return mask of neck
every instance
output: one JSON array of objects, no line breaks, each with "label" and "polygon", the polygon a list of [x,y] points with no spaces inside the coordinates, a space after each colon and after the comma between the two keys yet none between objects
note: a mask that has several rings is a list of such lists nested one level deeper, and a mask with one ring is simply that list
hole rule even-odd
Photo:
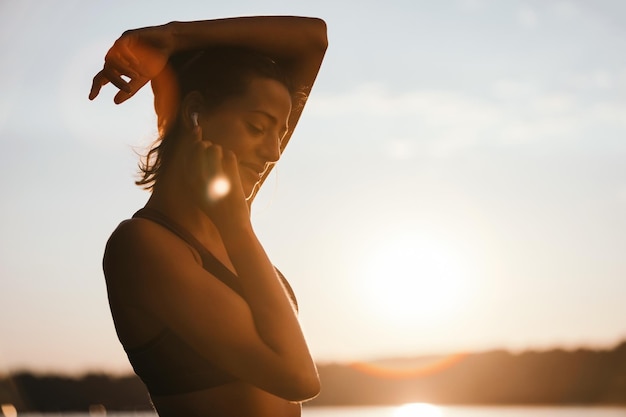
[{"label": "neck", "polygon": [[156,210],[162,213],[183,227],[191,233],[202,243],[208,247],[215,245],[216,242],[221,242],[221,237],[215,225],[211,220],[190,197],[186,187],[168,176],[163,176],[154,187],[151,196],[145,206]]}]

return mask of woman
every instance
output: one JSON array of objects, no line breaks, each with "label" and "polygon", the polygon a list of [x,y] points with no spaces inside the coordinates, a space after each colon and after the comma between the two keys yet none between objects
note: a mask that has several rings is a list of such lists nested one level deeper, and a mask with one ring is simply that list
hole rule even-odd
[{"label": "woman", "polygon": [[297,305],[288,284],[268,259],[250,224],[249,203],[289,139],[320,66],[327,46],[325,23],[318,19],[290,17],[251,17],[168,24],[125,32],[107,53],[103,70],[95,76],[89,98],[93,100],[108,81],[120,89],[115,98],[116,104],[127,100],[150,80],[154,91],[160,137],[141,164],[141,178],[136,182],[152,191],[146,206],[118,226],[107,243],[103,263],[112,314],[117,333],[134,369],[148,387],[154,407],[161,416],[300,416],[300,402],[314,397],[319,391],[319,378],[297,319]]}]

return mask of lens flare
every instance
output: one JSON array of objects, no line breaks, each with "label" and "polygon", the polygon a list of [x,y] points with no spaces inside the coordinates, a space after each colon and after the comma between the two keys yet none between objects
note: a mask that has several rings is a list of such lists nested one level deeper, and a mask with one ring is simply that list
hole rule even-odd
[{"label": "lens flare", "polygon": [[214,179],[209,183],[208,190],[208,197],[210,201],[214,202],[219,200],[229,193],[230,189],[230,183],[228,179],[224,176],[219,176]]},{"label": "lens flare", "polygon": [[399,365],[393,366],[388,364],[371,362],[355,362],[350,364],[351,368],[357,371],[380,378],[391,379],[407,379],[430,376],[446,370],[454,366],[467,357],[467,353],[460,352],[439,358],[428,360],[416,365]]}]

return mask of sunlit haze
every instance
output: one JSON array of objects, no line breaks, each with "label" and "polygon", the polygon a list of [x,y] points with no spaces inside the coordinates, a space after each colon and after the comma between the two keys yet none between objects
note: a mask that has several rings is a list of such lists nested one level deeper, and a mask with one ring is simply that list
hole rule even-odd
[{"label": "sunlit haze", "polygon": [[[53,1],[0,2],[0,192],[0,372],[23,369],[81,372],[85,370],[131,371],[110,318],[101,264],[105,242],[116,225],[142,207],[150,194],[134,185],[138,157],[157,135],[150,87],[119,107],[113,103],[114,89],[108,85],[93,103],[87,99],[92,77],[101,68],[106,50],[125,29],[169,22],[247,15],[287,14],[321,17],[328,25],[329,49],[307,105],[288,147],[252,206],[255,229],[273,262],[288,278],[298,297],[301,321],[313,354],[318,362],[346,361],[506,348],[511,350],[611,346],[626,338],[626,59],[626,2],[619,0],[568,0],[320,1],[214,2],[183,0],[175,2]],[[409,404],[396,415],[438,416],[437,410],[425,404]]]}]

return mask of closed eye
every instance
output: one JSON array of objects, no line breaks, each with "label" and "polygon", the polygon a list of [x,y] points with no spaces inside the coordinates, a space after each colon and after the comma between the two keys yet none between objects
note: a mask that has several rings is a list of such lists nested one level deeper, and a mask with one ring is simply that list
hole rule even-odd
[{"label": "closed eye", "polygon": [[248,122],[247,124],[248,128],[252,134],[256,135],[260,135],[264,134],[265,130],[263,127],[255,125],[256,124],[250,123]]}]

